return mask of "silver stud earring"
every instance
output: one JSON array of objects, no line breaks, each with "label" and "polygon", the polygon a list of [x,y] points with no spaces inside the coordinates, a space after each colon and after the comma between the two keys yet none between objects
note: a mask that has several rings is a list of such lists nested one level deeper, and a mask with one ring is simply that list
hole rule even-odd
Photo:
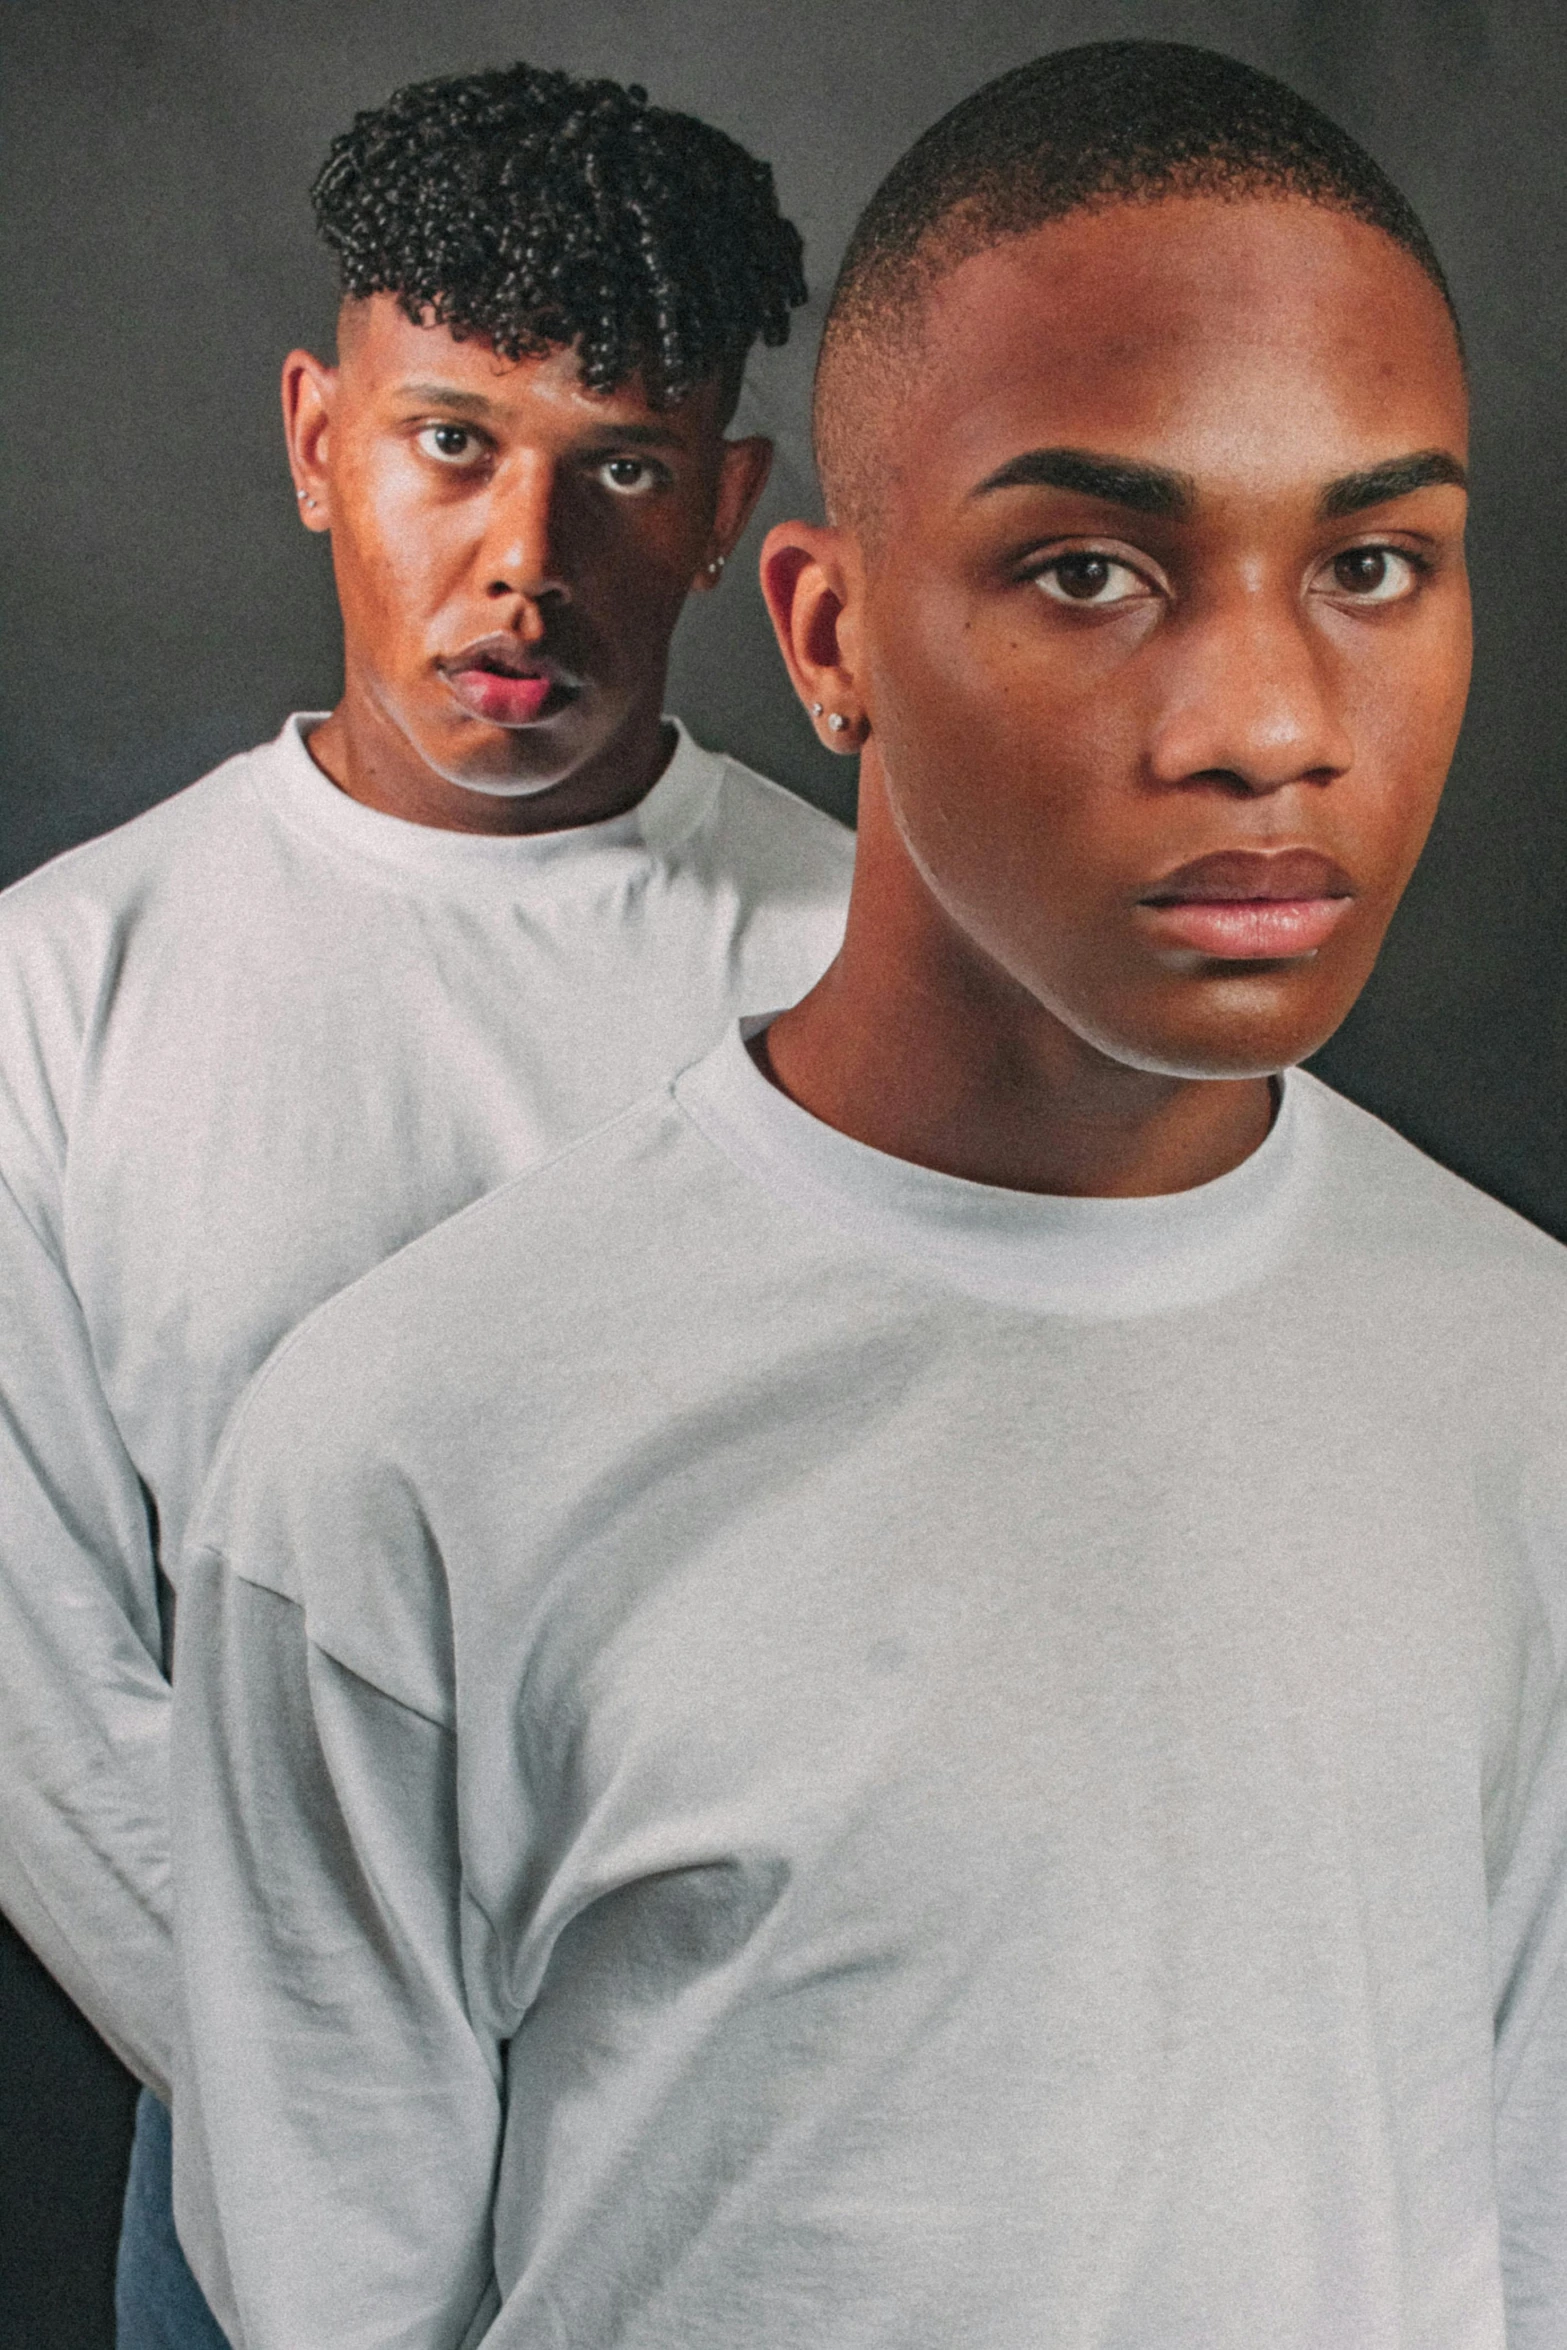
[{"label": "silver stud earring", "polygon": [[819,700],[810,704],[810,714],[814,717],[820,717],[823,713],[823,705]]},{"label": "silver stud earring", "polygon": [[726,556],[721,553],[711,560],[705,567],[708,576],[716,581],[721,577],[727,560]]},{"label": "silver stud earring", "polygon": [[844,730],[848,724],[848,720],[842,713],[834,712],[828,716],[828,726],[830,730],[836,733]]},{"label": "silver stud earring", "polygon": [[301,488],[296,490],[296,498],[301,505],[313,508],[316,504],[315,497],[306,490]]}]

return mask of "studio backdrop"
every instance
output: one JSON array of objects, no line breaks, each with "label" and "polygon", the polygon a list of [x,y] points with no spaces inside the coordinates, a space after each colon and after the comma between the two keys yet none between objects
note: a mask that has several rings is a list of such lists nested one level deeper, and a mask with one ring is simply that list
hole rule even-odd
[{"label": "studio backdrop", "polygon": [[[915,133],[983,79],[1044,50],[1092,38],[1146,36],[1207,42],[1282,75],[1357,133],[1415,202],[1447,266],[1467,333],[1476,409],[1472,549],[1479,649],[1470,715],[1443,814],[1369,992],[1319,1064],[1329,1078],[1464,1174],[1567,1237],[1567,1036],[1562,941],[1567,901],[1567,42],[1559,0],[740,0],[214,0],[6,0],[0,15],[3,661],[0,689],[0,880],[119,822],[338,691],[338,639],[326,544],[299,529],[278,427],[278,363],[296,341],[330,354],[333,278],[314,239],[306,192],[333,133],[402,82],[516,59],[644,83],[655,102],[705,115],[774,163],[783,206],[804,232],[812,294],[788,347],[754,362],[736,429],[771,433],[779,454],[763,510],[718,595],[694,603],[678,637],[671,701],[698,734],[844,814],[853,771],[821,753],[786,687],[754,582],[754,548],[771,520],[816,508],[806,418],[816,336],[839,253],[862,202]],[[0,1937],[0,2336],[4,2350],[110,2350],[109,2282],[131,2095],[120,2071],[10,1934]]]}]

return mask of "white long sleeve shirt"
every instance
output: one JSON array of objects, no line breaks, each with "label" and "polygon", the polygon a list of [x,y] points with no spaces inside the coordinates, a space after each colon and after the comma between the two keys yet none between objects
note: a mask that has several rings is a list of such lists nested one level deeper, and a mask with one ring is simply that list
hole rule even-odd
[{"label": "white long sleeve shirt", "polygon": [[1503,2350],[1562,2350],[1567,2317],[1567,1253],[1298,1072],[1263,1148],[1219,1181],[1163,1199],[1043,1199],[961,1182],[872,1152],[791,1105],[731,1039],[666,1092],[416,1243],[304,1324],[240,1407],[191,1537],[176,1695],[181,1939],[193,2067],[176,2100],[177,2213],[198,2274],[241,2350],[457,2350],[653,2350]]},{"label": "white long sleeve shirt", "polygon": [[166,1777],[169,1708],[155,1567],[173,1571],[188,1510],[233,1399],[279,1337],[320,1300],[414,1236],[619,1108],[704,1048],[733,1013],[803,993],[837,948],[853,847],[846,831],[779,788],[681,737],[668,768],[639,808],[610,822],[526,840],[464,836],[399,821],[350,801],[313,764],[296,717],[273,744],[235,760],[123,828],[58,860],[0,897],[0,1905],[128,2064],[167,2095],[173,1999]]}]

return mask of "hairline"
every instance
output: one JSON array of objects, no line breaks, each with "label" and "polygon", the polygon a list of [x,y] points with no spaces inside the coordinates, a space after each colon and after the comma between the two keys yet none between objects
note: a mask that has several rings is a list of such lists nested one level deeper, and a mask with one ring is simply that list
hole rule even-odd
[{"label": "hairline", "polygon": [[[1439,296],[1447,313],[1463,378],[1469,377],[1463,335],[1450,289],[1416,249],[1382,223],[1328,190],[1268,178],[1239,169],[1203,180],[1199,174],[1171,175],[1150,185],[1099,188],[1015,227],[984,223],[978,191],[959,198],[903,253],[864,273],[867,299],[845,304],[838,286],[830,301],[814,369],[811,420],[813,452],[829,524],[851,528],[867,545],[876,539],[875,519],[863,506],[859,514],[836,513],[823,454],[823,386],[840,356],[856,346],[897,352],[917,340],[919,324],[935,292],[969,259],[1025,240],[1082,215],[1096,215],[1125,207],[1152,209],[1165,202],[1210,200],[1230,204],[1304,204],[1357,221],[1404,255]],[[957,225],[968,214],[969,234]]]},{"label": "hairline", "polygon": [[[745,350],[692,384],[680,400],[659,401],[647,393],[645,378],[641,379],[648,405],[655,410],[679,407],[712,383],[718,385],[719,395],[715,424],[720,437],[725,434],[737,411],[755,338]],[[360,294],[345,290],[339,293],[334,327],[338,362],[344,357],[344,323],[363,320],[371,303],[382,296],[397,303],[407,319],[403,290],[388,286]],[[491,339],[479,328],[460,333],[444,320],[428,317],[408,323],[446,332],[454,341],[482,343]],[[640,366],[634,366],[614,384],[602,388],[603,397],[611,398],[640,380]],[[576,348],[576,344],[540,336],[538,356]],[[350,340],[362,330],[351,323],[349,329]]]}]

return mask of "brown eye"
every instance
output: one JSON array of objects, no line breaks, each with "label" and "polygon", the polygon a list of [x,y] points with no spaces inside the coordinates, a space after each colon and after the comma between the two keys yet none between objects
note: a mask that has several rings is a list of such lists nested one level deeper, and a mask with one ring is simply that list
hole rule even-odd
[{"label": "brown eye", "polygon": [[1063,593],[1074,600],[1089,601],[1102,596],[1110,580],[1112,567],[1106,558],[1091,553],[1060,558],[1052,567]]},{"label": "brown eye", "polygon": [[1034,575],[1034,583],[1051,601],[1107,607],[1144,599],[1151,593],[1147,583],[1129,564],[1103,552],[1087,549],[1065,552],[1050,559]]},{"label": "brown eye", "polygon": [[1335,577],[1340,587],[1354,594],[1373,594],[1385,585],[1389,568],[1385,551],[1373,548],[1354,549],[1338,557],[1334,565]]},{"label": "brown eye", "polygon": [[428,455],[449,466],[470,466],[482,453],[482,445],[470,428],[447,422],[424,427],[418,435],[419,444]]},{"label": "brown eye", "polygon": [[1390,547],[1373,545],[1348,549],[1331,559],[1319,576],[1318,589],[1364,604],[1380,605],[1403,599],[1413,593],[1426,566],[1417,555]]},{"label": "brown eye", "polygon": [[662,471],[647,460],[630,456],[616,456],[603,461],[599,468],[599,476],[606,486],[623,497],[643,497],[658,485]]}]

